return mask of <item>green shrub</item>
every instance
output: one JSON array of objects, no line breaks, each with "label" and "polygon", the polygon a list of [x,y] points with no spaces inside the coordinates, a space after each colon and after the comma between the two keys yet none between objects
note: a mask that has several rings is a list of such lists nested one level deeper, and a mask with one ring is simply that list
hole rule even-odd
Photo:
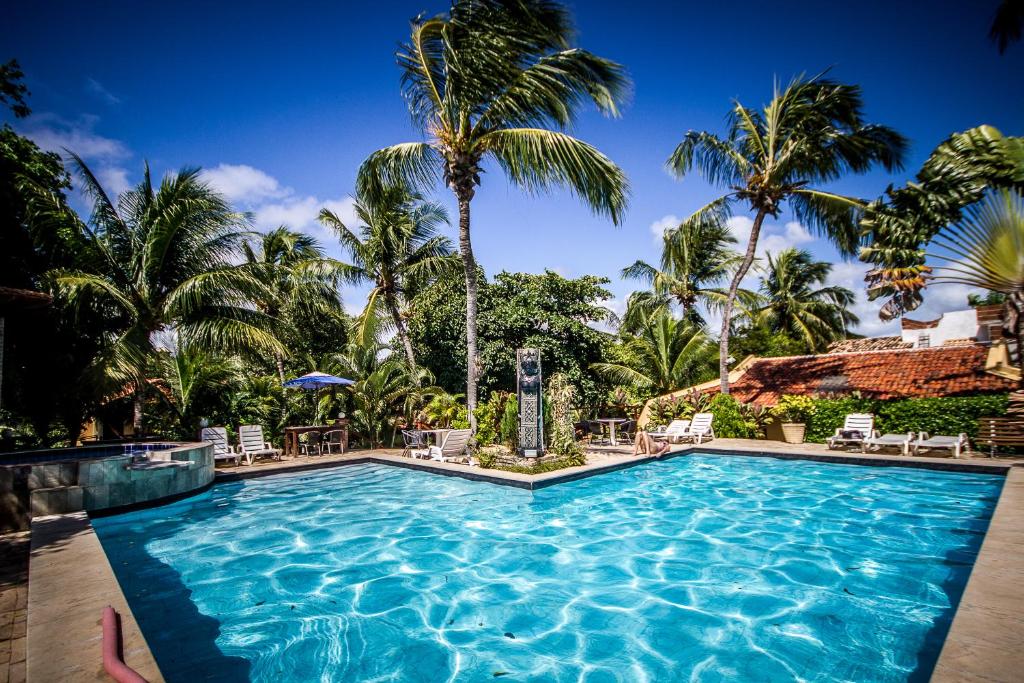
[{"label": "green shrub", "polygon": [[978,418],[1005,414],[1007,403],[1007,394],[995,394],[961,397],[943,397],[907,399],[892,401],[882,401],[854,396],[839,398],[814,398],[815,411],[807,425],[806,441],[822,443],[843,425],[847,413],[871,413],[875,415],[875,429],[884,433],[900,433],[924,431],[933,434],[955,435],[963,432],[973,439],[976,435]]},{"label": "green shrub", "polygon": [[505,407],[500,420],[499,429],[499,442],[513,450],[518,447],[518,400],[516,395],[510,395],[505,403]]},{"label": "green shrub", "polygon": [[713,428],[716,436],[722,438],[756,438],[759,434],[759,428],[757,424],[746,416],[742,405],[729,394],[717,394],[710,402],[708,409],[714,416]]},{"label": "green shrub", "polygon": [[549,450],[578,465],[585,464],[585,458],[581,447],[576,439],[573,418],[572,404],[574,396],[574,388],[563,373],[556,373],[549,380],[547,390],[550,400],[550,440],[547,445]]}]

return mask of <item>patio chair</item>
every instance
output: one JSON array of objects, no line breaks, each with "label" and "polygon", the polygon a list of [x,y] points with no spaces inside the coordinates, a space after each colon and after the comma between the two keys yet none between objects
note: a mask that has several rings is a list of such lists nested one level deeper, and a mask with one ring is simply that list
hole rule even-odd
[{"label": "patio chair", "polygon": [[425,434],[419,430],[403,430],[402,432],[404,447],[401,455],[411,457],[414,450],[422,450],[427,448]]},{"label": "patio chair", "polygon": [[864,439],[861,443],[862,452],[866,453],[870,450],[879,450],[886,447],[899,448],[903,456],[909,455],[910,446],[911,442],[914,438],[914,434],[911,432],[904,434],[894,434],[890,433],[882,435],[875,435]]},{"label": "patio chair", "polygon": [[323,451],[321,446],[322,442],[322,436],[320,432],[312,431],[301,435],[299,444],[301,453],[308,456],[314,455],[321,455]]},{"label": "patio chair", "polygon": [[451,460],[456,460],[465,456],[472,433],[470,429],[456,429],[446,433],[440,446],[432,445],[423,450],[412,450],[413,457],[421,457],[444,462]]},{"label": "patio chair", "polygon": [[926,432],[920,432],[918,439],[912,443],[913,455],[920,455],[920,450],[928,450],[941,449],[950,450],[954,458],[959,458],[962,452],[969,449],[969,441],[966,433],[961,433],[957,436],[946,436],[938,435],[929,437]]},{"label": "patio chair", "polygon": [[700,445],[704,440],[710,440],[715,438],[713,427],[713,419],[714,417],[712,413],[697,413],[693,417],[683,437],[687,438]]},{"label": "patio chair", "polygon": [[260,457],[275,457],[280,459],[281,455],[281,450],[272,447],[269,443],[265,441],[262,426],[258,425],[243,425],[239,427],[239,446],[241,454],[246,458],[247,464],[251,465],[254,459]]},{"label": "patio chair", "polygon": [[874,414],[866,414],[854,413],[846,415],[843,427],[836,429],[835,434],[826,440],[827,445],[830,450],[842,446],[860,446],[865,439],[878,435],[874,428]]},{"label": "patio chair", "polygon": [[336,448],[338,453],[344,454],[345,450],[345,440],[344,442],[345,430],[330,430],[322,434],[321,447],[322,451],[328,454],[334,453]]},{"label": "patio chair", "polygon": [[691,421],[689,420],[672,420],[668,426],[664,426],[648,433],[654,438],[658,440],[666,440],[670,443],[677,443],[676,439],[680,440],[686,437]]},{"label": "patio chair", "polygon": [[618,438],[622,439],[623,438],[630,441],[634,440],[637,427],[637,421],[635,420],[629,419],[617,428]]},{"label": "patio chair", "polygon": [[233,460],[236,467],[239,463],[241,455],[230,447],[226,429],[225,427],[206,427],[201,430],[200,437],[200,441],[209,442],[213,444],[214,457],[215,463],[223,461]]},{"label": "patio chair", "polygon": [[604,431],[602,423],[591,419],[587,424],[589,432],[589,441],[591,444],[602,441],[607,441],[604,435]]}]

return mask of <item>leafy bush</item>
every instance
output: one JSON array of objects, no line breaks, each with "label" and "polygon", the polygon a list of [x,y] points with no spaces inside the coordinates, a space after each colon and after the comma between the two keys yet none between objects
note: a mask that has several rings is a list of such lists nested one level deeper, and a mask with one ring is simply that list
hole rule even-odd
[{"label": "leafy bush", "polygon": [[777,405],[771,409],[771,415],[783,422],[798,423],[805,423],[813,417],[816,408],[814,399],[808,396],[790,395],[784,395],[780,399]]},{"label": "leafy bush", "polygon": [[514,395],[509,395],[508,399],[505,403],[505,407],[499,425],[499,439],[500,443],[509,447],[510,449],[515,450],[518,445],[518,398]]},{"label": "leafy bush", "polygon": [[812,442],[823,442],[843,425],[846,414],[861,412],[875,414],[875,428],[881,432],[900,433],[924,431],[933,434],[955,435],[963,432],[973,439],[976,435],[978,419],[982,417],[1003,416],[1007,407],[1007,394],[995,394],[975,396],[919,398],[890,401],[882,401],[854,396],[839,398],[814,398],[815,412],[808,423],[806,440]]},{"label": "leafy bush", "polygon": [[515,400],[508,392],[494,391],[489,396],[487,400],[479,403],[475,411],[477,422],[476,444],[484,446],[500,443],[501,427],[507,404],[511,400],[514,404]]},{"label": "leafy bush", "polygon": [[547,391],[550,401],[551,420],[549,450],[579,465],[586,464],[582,449],[576,440],[573,420],[572,405],[575,390],[563,373],[557,373],[550,378]]},{"label": "leafy bush", "polygon": [[708,394],[696,391],[691,391],[678,396],[671,396],[659,398],[652,401],[651,408],[649,415],[648,427],[652,428],[669,424],[672,420],[681,419],[688,419],[698,412],[706,412],[711,401]]},{"label": "leafy bush", "polygon": [[713,427],[716,436],[722,438],[756,438],[760,432],[760,426],[736,399],[728,394],[717,394],[711,400],[707,410],[714,415]]}]

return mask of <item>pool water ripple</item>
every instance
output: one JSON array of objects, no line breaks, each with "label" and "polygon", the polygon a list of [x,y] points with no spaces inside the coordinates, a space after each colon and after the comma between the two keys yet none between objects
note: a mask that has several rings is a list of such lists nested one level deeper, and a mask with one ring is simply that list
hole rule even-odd
[{"label": "pool water ripple", "polygon": [[371,463],[220,485],[199,496],[158,508],[93,520],[97,532],[167,680],[340,681],[676,681],[892,681],[927,680],[1002,486],[1002,477],[719,455],[689,455],[531,492]]}]

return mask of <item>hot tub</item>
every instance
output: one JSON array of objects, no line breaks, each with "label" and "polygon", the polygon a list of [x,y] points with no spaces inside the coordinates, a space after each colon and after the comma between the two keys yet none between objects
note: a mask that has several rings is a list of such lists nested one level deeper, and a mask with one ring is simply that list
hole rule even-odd
[{"label": "hot tub", "polygon": [[0,454],[0,531],[27,529],[32,517],[86,510],[91,512],[135,506],[178,496],[203,488],[212,482],[214,475],[213,445],[208,443],[157,442],[94,446]]}]

